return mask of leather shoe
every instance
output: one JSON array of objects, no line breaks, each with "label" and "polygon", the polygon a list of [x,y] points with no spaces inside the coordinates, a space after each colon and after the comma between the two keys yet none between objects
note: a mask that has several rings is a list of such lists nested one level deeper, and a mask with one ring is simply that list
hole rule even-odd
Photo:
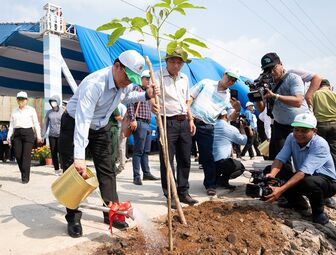
[{"label": "leather shoe", "polygon": [[123,221],[114,220],[112,223],[112,227],[116,228],[120,230],[122,230],[128,228],[129,226],[127,222]]},{"label": "leather shoe", "polygon": [[142,185],[142,183],[141,179],[134,179],[133,182],[135,185]]},{"label": "leather shoe", "polygon": [[149,175],[147,175],[143,176],[143,180],[145,181],[146,180],[159,180],[161,179],[154,176],[151,174]]},{"label": "leather shoe", "polygon": [[332,198],[326,198],[324,202],[325,202],[325,206],[329,207],[330,208],[336,209],[336,203],[335,199],[331,197]]},{"label": "leather shoe", "polygon": [[73,238],[77,238],[81,236],[82,236],[82,227],[80,222],[68,222],[68,224],[67,228],[69,236],[71,236]]},{"label": "leather shoe", "polygon": [[180,202],[190,205],[194,205],[194,204],[198,203],[198,201],[194,199],[188,194],[184,195],[179,195]]},{"label": "leather shoe", "polygon": [[313,215],[313,222],[316,223],[323,225],[327,224],[329,222],[329,218],[325,213],[321,213],[317,215]]}]

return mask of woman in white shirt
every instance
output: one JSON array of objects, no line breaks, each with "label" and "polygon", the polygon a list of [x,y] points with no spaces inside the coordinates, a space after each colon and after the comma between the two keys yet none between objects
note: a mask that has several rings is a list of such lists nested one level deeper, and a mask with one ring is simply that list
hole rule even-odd
[{"label": "woman in white shirt", "polygon": [[41,131],[37,117],[36,110],[32,107],[27,105],[28,97],[26,92],[21,91],[17,94],[17,98],[18,108],[14,109],[11,115],[9,130],[7,138],[8,145],[11,143],[11,136],[13,135],[15,155],[21,174],[22,183],[25,184],[29,182],[30,174],[31,154],[34,143],[35,138],[34,133],[34,129],[37,137],[37,142],[40,143],[42,142],[41,135]]}]

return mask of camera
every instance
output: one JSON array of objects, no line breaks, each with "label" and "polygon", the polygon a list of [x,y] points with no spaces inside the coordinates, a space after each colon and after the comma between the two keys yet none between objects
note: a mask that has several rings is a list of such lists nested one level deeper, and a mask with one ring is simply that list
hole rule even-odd
[{"label": "camera", "polygon": [[260,74],[258,78],[253,81],[253,82],[248,80],[244,82],[246,83],[245,84],[249,86],[250,90],[250,91],[248,94],[249,101],[254,102],[262,101],[263,100],[263,96],[265,93],[265,88],[271,88],[272,84],[274,83],[272,75],[269,72],[267,73],[264,72]]},{"label": "camera", "polygon": [[261,200],[265,200],[265,196],[269,195],[273,192],[271,188],[268,186],[280,187],[286,182],[280,179],[276,178],[274,178],[266,177],[263,173],[262,171],[250,171],[252,175],[251,174],[251,179],[250,183],[246,185],[246,190],[245,192],[247,196],[254,198],[261,198]]}]

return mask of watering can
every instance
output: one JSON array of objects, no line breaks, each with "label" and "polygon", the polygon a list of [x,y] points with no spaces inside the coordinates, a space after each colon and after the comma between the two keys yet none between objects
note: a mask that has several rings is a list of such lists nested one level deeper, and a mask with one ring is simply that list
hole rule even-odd
[{"label": "watering can", "polygon": [[88,204],[81,204],[81,202],[99,186],[98,180],[93,172],[87,167],[87,174],[90,178],[85,179],[78,173],[73,164],[51,185],[52,193],[59,202],[66,207],[71,209],[75,209],[79,207],[102,211],[103,212],[107,212],[111,215],[119,215],[123,216],[128,217],[134,220],[133,213],[133,208],[129,202],[121,203],[118,202],[109,204],[108,207],[92,205]]}]

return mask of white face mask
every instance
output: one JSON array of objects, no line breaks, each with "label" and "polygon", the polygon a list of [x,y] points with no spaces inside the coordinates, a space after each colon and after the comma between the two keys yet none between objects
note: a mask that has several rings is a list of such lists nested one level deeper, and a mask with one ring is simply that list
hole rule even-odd
[{"label": "white face mask", "polygon": [[51,103],[51,107],[53,108],[57,107],[57,102],[53,101]]}]

